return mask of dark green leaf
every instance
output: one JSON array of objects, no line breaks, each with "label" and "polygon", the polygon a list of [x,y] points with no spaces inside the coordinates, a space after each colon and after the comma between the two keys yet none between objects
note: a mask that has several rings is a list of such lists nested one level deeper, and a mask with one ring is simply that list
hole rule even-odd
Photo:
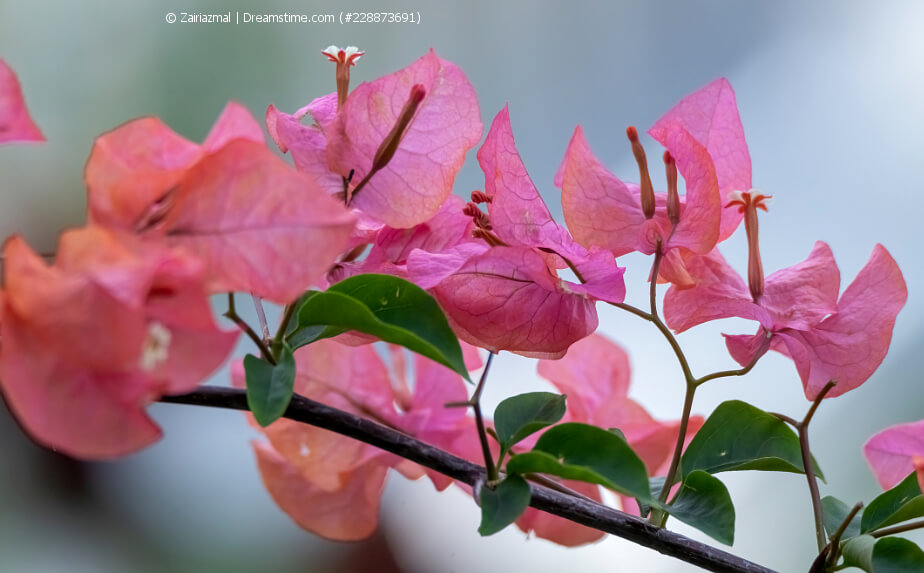
[{"label": "dark green leaf", "polygon": [[914,543],[906,539],[894,537],[883,537],[876,542],[872,552],[872,572],[877,573],[919,573],[924,570],[924,552]]},{"label": "dark green leaf", "polygon": [[499,404],[494,413],[494,426],[502,446],[507,449],[531,434],[557,422],[562,418],[565,412],[565,396],[558,394],[543,392],[534,392],[519,395],[506,399]]},{"label": "dark green leaf", "polygon": [[859,568],[869,573],[872,573],[872,556],[873,548],[876,542],[875,538],[869,535],[860,535],[847,540],[842,546],[842,552],[845,565]]},{"label": "dark green leaf", "polygon": [[718,541],[727,545],[732,545],[734,540],[735,518],[735,510],[727,488],[719,479],[702,470],[696,470],[686,476],[677,494],[666,510],[677,519],[700,530]]},{"label": "dark green leaf", "polygon": [[626,437],[624,433],[621,429],[617,428],[609,428],[609,431],[620,437],[622,440],[627,441]]},{"label": "dark green leaf", "polygon": [[[711,473],[746,470],[777,471],[803,473],[803,466],[798,436],[787,424],[774,416],[742,401],[733,400],[720,404],[699,430],[687,448],[682,458],[682,471],[685,476],[698,469]],[[816,464],[816,474],[823,478]]]},{"label": "dark green leaf", "polygon": [[[656,499],[658,498],[666,480],[666,476],[657,476],[649,479],[649,483],[652,499]],[[652,509],[651,504],[639,499],[635,499],[639,507],[641,517],[647,518]]]},{"label": "dark green leaf", "polygon": [[507,472],[520,474],[533,473],[545,473],[569,479],[602,485],[617,492],[636,497],[646,502],[651,502],[647,472],[643,463],[625,441],[615,434],[598,427],[573,422],[558,425],[549,429],[540,437],[532,451],[513,456],[506,466]]},{"label": "dark green leaf", "polygon": [[[317,340],[334,336],[352,330],[372,335],[384,341],[400,345],[450,368],[470,381],[458,341],[437,302],[421,288],[405,280],[390,275],[364,274],[349,278],[305,299],[298,310],[298,326],[286,339],[295,347]],[[319,332],[317,327],[326,327]]]},{"label": "dark green leaf", "polygon": [[292,351],[287,345],[283,345],[280,352],[275,366],[263,360],[252,355],[245,356],[244,361],[247,401],[250,409],[258,423],[264,428],[283,415],[291,400],[296,372],[296,367]]},{"label": "dark green leaf", "polygon": [[918,517],[924,516],[924,497],[919,487],[915,473],[912,473],[900,483],[891,489],[881,494],[868,504],[863,513],[861,524],[861,532],[866,533],[890,525]]},{"label": "dark green leaf", "polygon": [[520,517],[528,507],[531,498],[529,485],[523,478],[517,475],[509,475],[492,490],[485,486],[481,488],[480,495],[482,518],[478,531],[483,536],[488,536],[500,531]]},{"label": "dark green leaf", "polygon": [[[822,499],[822,505],[824,512],[825,529],[829,538],[834,535],[852,509],[840,500],[832,496],[827,496]],[[842,534],[841,539],[845,540],[860,534],[860,527],[861,511],[851,519],[850,523]]]}]

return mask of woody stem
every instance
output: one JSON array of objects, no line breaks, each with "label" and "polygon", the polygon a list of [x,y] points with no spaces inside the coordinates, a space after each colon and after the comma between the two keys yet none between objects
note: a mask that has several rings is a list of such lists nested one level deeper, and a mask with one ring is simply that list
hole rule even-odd
[{"label": "woody stem", "polygon": [[481,447],[484,458],[487,477],[488,482],[492,482],[497,480],[499,476],[490,448],[480,404],[480,400],[494,355],[492,351],[488,356],[482,373],[475,391],[469,403],[473,409]]},{"label": "woody stem", "polygon": [[236,313],[234,293],[228,292],[228,308],[224,315],[238,326],[254,343],[260,351],[264,359],[271,364],[276,365],[275,358],[263,339]]},{"label": "woody stem", "polygon": [[823,551],[826,544],[826,539],[824,527],[824,514],[819,491],[809,444],[808,433],[808,426],[822,400],[835,385],[835,381],[830,381],[819,393],[805,417],[797,426],[804,470],[808,482],[813,510],[816,532],[816,539],[819,552]]}]

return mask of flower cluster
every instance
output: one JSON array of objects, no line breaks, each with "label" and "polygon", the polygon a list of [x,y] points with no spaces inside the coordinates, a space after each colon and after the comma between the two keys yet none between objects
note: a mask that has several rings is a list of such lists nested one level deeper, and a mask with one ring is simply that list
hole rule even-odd
[{"label": "flower cluster", "polygon": [[[908,295],[897,263],[881,245],[843,293],[831,248],[819,241],[804,262],[764,277],[758,242],[758,210],[768,211],[768,196],[752,187],[751,161],[733,91],[726,79],[717,80],[683,99],[647,131],[663,148],[665,191],[657,191],[637,128],[626,129],[640,183],[624,183],[593,154],[581,126],[576,128],[555,177],[567,226],[554,220],[519,155],[507,106],[497,113],[476,155],[485,183],[466,201],[452,194],[455,176],[484,131],[475,91],[460,68],[430,52],[404,69],[350,89],[350,72],[363,51],[332,46],[322,52],[336,65],[336,91],[316,98],[292,115],[269,106],[264,120],[273,143],[293,160],[294,168],[268,149],[261,125],[239,104],[229,103],[201,145],[187,140],[155,118],[135,119],[97,138],[85,169],[88,211],[86,227],[65,232],[50,265],[17,234],[3,248],[5,270],[0,310],[0,387],[16,416],[37,441],[76,457],[107,458],[132,452],[158,439],[160,431],[145,413],[146,405],[162,396],[190,391],[228,358],[239,332],[220,329],[212,316],[209,295],[240,292],[293,308],[303,291],[369,272],[399,276],[430,292],[463,345],[469,371],[481,367],[477,348],[539,358],[538,373],[569,398],[565,420],[618,429],[653,477],[667,475],[671,489],[680,447],[697,433],[704,420],[687,412],[682,422],[658,422],[629,397],[629,358],[619,346],[597,334],[597,302],[625,306],[624,272],[616,259],[634,251],[653,256],[652,305],[658,283],[670,283],[664,301],[665,326],[678,333],[718,318],[739,317],[757,322],[756,335],[726,335],[727,351],[741,366],[752,365],[769,349],[791,357],[810,401],[832,380],[831,398],[858,387],[872,375],[887,353],[896,317]],[[348,333],[295,350],[295,392],[368,418],[476,462],[482,454],[474,421],[463,409],[444,405],[468,400],[463,378],[437,362],[415,355],[409,377],[403,348],[389,347],[386,362],[369,336]],[[377,525],[378,503],[389,467],[414,480],[427,474],[439,490],[451,480],[367,445],[290,420],[278,420],[263,430],[268,442],[254,444],[259,470],[272,497],[300,526],[328,538],[346,540],[367,537]],[[915,468],[924,477],[924,432],[920,423],[894,428],[870,441],[866,450],[884,486],[891,486]],[[0,60],[0,142],[43,139],[27,111],[14,73]],[[596,540],[603,534],[529,509],[516,524],[567,546]],[[749,248],[747,279],[740,278],[717,249],[744,222]],[[565,482],[586,497],[601,500],[598,485]],[[234,384],[245,386],[244,368],[234,368]],[[638,512],[636,501],[626,496],[623,507]]]}]

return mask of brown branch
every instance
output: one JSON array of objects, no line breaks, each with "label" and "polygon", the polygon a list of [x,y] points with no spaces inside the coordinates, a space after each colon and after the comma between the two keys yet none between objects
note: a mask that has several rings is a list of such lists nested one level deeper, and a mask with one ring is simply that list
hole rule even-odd
[{"label": "brown branch", "polygon": [[[532,484],[532,507],[586,526],[617,536],[710,571],[737,573],[772,573],[772,570],[729,553],[667,530],[653,526],[642,519],[605,506]],[[374,446],[441,473],[451,478],[472,486],[486,478],[484,468],[399,432],[372,421],[295,394],[283,417],[332,431]],[[198,391],[176,396],[165,396],[159,400],[163,402],[243,410],[248,410],[245,391],[235,389],[203,386]]]}]

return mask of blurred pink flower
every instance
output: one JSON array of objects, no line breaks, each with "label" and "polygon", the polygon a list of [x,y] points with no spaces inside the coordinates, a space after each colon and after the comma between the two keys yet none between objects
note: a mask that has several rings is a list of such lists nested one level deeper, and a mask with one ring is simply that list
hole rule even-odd
[{"label": "blurred pink flower", "polygon": [[45,141],[44,136],[31,117],[27,108],[20,84],[15,73],[4,60],[0,58],[0,143],[20,141]]},{"label": "blurred pink flower", "polygon": [[16,417],[39,443],[76,457],[100,459],[123,455],[145,447],[160,437],[160,430],[143,411],[148,404],[163,395],[191,391],[224,361],[231,351],[239,333],[219,330],[213,321],[200,262],[185,254],[141,241],[128,234],[90,228],[63,234],[54,266],[47,266],[18,236],[9,239],[4,249],[6,269],[0,356],[0,383]]}]

